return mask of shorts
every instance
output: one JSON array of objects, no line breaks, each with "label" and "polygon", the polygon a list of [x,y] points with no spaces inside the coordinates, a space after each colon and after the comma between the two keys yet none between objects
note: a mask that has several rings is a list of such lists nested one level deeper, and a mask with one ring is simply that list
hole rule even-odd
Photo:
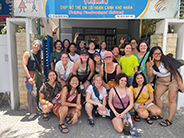
[{"label": "shorts", "polygon": [[172,82],[170,82],[171,80],[170,75],[166,77],[160,77],[156,79],[156,88],[166,89],[170,91],[178,91],[178,84],[175,78],[174,77],[173,75],[172,78]]},{"label": "shorts", "polygon": [[[116,116],[112,110],[110,112],[110,119],[113,120]],[[125,108],[121,109],[114,107],[115,109],[118,113],[122,113],[125,109],[123,109]]]},{"label": "shorts", "polygon": [[42,103],[39,102],[38,106],[39,108],[40,109],[41,109]]},{"label": "shorts", "polygon": [[[140,104],[134,103],[134,105],[135,111],[137,109]],[[152,105],[154,105],[154,103],[151,103],[145,106],[146,110],[147,109]]]}]

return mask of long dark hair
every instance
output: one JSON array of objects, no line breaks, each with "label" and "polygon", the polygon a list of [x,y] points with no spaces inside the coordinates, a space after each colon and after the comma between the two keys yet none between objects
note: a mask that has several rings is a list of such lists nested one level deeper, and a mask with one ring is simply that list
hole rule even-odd
[{"label": "long dark hair", "polygon": [[[103,41],[100,43],[99,50],[100,48],[99,53],[100,53],[102,49],[101,47],[102,43],[103,43],[107,44],[105,43],[107,42]],[[105,49],[106,49],[106,48],[105,47]]]},{"label": "long dark hair", "polygon": [[57,81],[58,76],[55,70],[49,70],[47,73],[46,78],[47,76],[47,81],[50,81],[48,79],[48,75],[52,72],[54,72],[56,76],[55,82],[56,81]]},{"label": "long dark hair", "polygon": [[138,87],[138,83],[136,82],[136,78],[138,75],[142,75],[144,79],[143,86],[145,86],[147,84],[145,76],[142,71],[139,71],[134,74],[134,78],[132,84],[132,85],[134,88]]},{"label": "long dark hair", "polygon": [[111,49],[112,52],[114,48],[118,48],[119,52],[120,55],[120,48],[118,46],[114,45]]},{"label": "long dark hair", "polygon": [[78,75],[74,75],[70,76],[70,77],[68,81],[68,84],[64,86],[68,87],[67,88],[68,92],[70,92],[72,88],[72,86],[70,84],[71,79],[75,77],[77,78],[79,83],[77,87],[76,88],[77,92],[80,93],[81,93],[81,90],[79,86],[80,86],[80,82],[77,76]]},{"label": "long dark hair", "polygon": [[[152,47],[151,51],[150,49],[149,57],[154,58],[152,56],[155,50],[159,49],[161,52],[161,57],[160,61],[164,64],[165,68],[171,72],[172,75],[173,73],[174,77],[180,76],[178,77],[182,78],[175,65],[170,57],[164,55],[162,50],[161,47],[157,46],[153,47]],[[148,57],[147,61],[148,63],[149,59]],[[157,64],[153,65],[156,66],[156,65]]]},{"label": "long dark hair", "polygon": [[127,88],[129,85],[128,80],[128,76],[124,73],[119,73],[115,78],[115,80],[118,86],[119,84],[119,80],[124,77],[127,79],[127,85],[126,83]]}]

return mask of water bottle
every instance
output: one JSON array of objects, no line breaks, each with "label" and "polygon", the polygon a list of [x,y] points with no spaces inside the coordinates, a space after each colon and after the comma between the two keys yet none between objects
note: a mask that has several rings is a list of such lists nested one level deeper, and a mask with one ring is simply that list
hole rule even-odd
[{"label": "water bottle", "polygon": [[130,131],[130,125],[128,121],[128,118],[126,118],[126,120],[124,124],[124,133],[125,135],[129,135]]},{"label": "water bottle", "polygon": [[84,84],[83,86],[82,82],[80,82],[80,86],[81,92],[83,97],[85,97],[86,94],[84,88]]}]

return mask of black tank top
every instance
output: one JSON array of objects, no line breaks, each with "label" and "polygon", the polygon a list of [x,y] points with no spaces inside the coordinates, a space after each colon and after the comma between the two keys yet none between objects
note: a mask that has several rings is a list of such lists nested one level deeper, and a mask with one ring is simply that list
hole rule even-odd
[{"label": "black tank top", "polygon": [[105,65],[104,63],[103,68],[103,79],[105,83],[109,82],[111,79],[115,79],[116,73],[116,71],[118,64],[116,64],[115,69],[113,73],[107,73],[107,81],[106,78]]},{"label": "black tank top", "polygon": [[[41,72],[40,63],[41,63],[40,60],[40,55],[38,52],[36,55],[34,54],[30,51],[29,50],[30,56],[28,60],[27,67],[28,71],[35,71],[36,69],[40,72]],[[37,58],[39,64],[38,66],[37,62],[35,58]]]}]

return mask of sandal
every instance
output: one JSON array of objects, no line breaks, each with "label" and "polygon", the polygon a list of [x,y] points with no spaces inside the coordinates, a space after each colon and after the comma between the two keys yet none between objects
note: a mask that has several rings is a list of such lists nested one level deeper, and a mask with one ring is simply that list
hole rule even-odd
[{"label": "sandal", "polygon": [[166,120],[161,122],[160,125],[164,127],[166,127],[172,125],[172,121],[171,123],[167,118]]},{"label": "sandal", "polygon": [[157,115],[158,120],[159,119],[163,119],[163,116]]},{"label": "sandal", "polygon": [[136,122],[140,122],[141,121],[139,116],[137,115],[136,114],[134,119]]},{"label": "sandal", "polygon": [[153,115],[151,118],[151,120],[158,120],[160,118],[157,116]]},{"label": "sandal", "polygon": [[68,124],[72,124],[73,121],[71,121],[73,117],[69,116],[66,116],[65,118],[65,122]]},{"label": "sandal", "polygon": [[43,113],[43,119],[44,121],[48,121],[49,120],[48,113]]},{"label": "sandal", "polygon": [[151,125],[152,123],[153,125],[153,122],[150,117],[149,115],[146,119],[147,123]]},{"label": "sandal", "polygon": [[[61,132],[61,133],[65,134],[69,132],[69,130],[68,129],[65,125],[64,122],[63,124],[59,124],[58,126]],[[68,131],[66,132],[62,131],[64,130],[67,129]],[[64,125],[65,127],[63,127]]]}]

